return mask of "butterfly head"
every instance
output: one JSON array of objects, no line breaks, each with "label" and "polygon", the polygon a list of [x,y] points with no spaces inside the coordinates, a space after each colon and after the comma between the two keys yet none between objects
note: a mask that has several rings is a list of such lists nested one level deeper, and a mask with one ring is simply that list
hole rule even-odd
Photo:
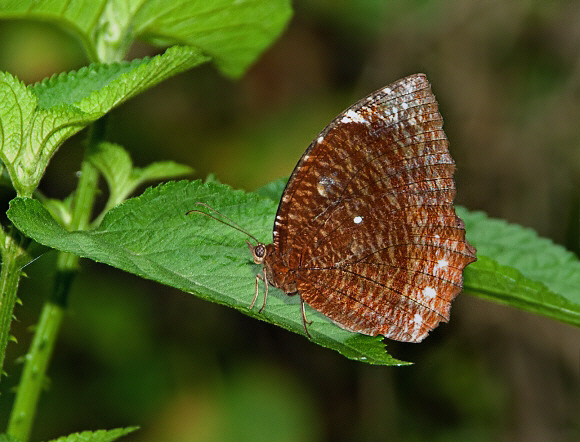
[{"label": "butterfly head", "polygon": [[247,244],[253,256],[254,263],[257,264],[262,264],[264,260],[267,255],[267,248],[264,244],[260,243],[254,246],[250,241],[246,241]]}]

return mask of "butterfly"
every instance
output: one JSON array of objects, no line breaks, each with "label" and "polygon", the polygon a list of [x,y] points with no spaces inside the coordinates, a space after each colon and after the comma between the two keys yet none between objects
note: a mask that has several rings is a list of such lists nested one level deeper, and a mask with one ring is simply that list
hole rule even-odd
[{"label": "butterfly", "polygon": [[466,241],[464,223],[456,214],[453,203],[456,191],[453,177],[455,165],[448,148],[449,143],[442,128],[443,120],[425,74],[415,74],[395,82],[363,98],[339,115],[314,139],[297,164],[284,190],[275,219],[272,244],[248,243],[255,263],[263,265],[263,273],[256,276],[256,292],[250,307],[254,307],[259,291],[259,280],[265,283],[263,310],[266,305],[269,284],[289,294],[300,296],[304,330],[309,335],[304,303],[325,315],[342,328],[367,335],[383,335],[388,338],[408,342],[420,342],[441,322],[449,321],[451,302],[463,288],[463,269],[476,259],[476,249]]}]

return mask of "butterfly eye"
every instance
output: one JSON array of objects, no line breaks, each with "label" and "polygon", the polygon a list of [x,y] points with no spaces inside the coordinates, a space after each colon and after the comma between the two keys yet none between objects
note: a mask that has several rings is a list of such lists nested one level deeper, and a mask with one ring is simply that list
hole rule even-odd
[{"label": "butterfly eye", "polygon": [[255,247],[254,251],[254,255],[258,258],[263,259],[266,253],[266,250],[264,245],[263,244],[259,244]]},{"label": "butterfly eye", "polygon": [[267,254],[266,247],[263,243],[259,243],[255,246],[248,241],[247,240],[247,244],[252,253],[253,259],[255,264],[262,264]]}]

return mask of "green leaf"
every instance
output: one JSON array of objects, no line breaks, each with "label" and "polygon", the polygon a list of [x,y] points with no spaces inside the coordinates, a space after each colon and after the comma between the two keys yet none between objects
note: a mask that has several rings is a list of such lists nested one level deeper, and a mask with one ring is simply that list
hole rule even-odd
[{"label": "green leaf", "polygon": [[176,44],[193,46],[212,58],[225,75],[239,77],[281,33],[290,19],[292,13],[290,0],[254,0],[250,1],[228,0],[145,0],[129,2],[124,0],[101,0],[51,1],[21,0],[9,2],[0,8],[0,18],[22,18],[49,21],[76,35],[83,43],[92,61],[112,62],[123,59],[132,42],[139,37],[155,44],[166,46]]},{"label": "green leaf", "polygon": [[127,151],[117,144],[106,142],[100,142],[90,154],[89,159],[93,164],[104,176],[110,191],[109,199],[101,215],[95,220],[94,225],[99,225],[104,215],[111,209],[120,204],[141,185],[148,181],[165,180],[194,173],[193,168],[170,161],[153,163],[144,168],[134,168],[132,161]]},{"label": "green leaf", "polygon": [[502,220],[490,219],[482,212],[469,212],[462,208],[458,208],[458,214],[465,221],[468,239],[477,249],[478,261],[467,267],[465,271],[465,290],[478,296],[532,312],[541,314],[580,327],[580,261],[573,253],[545,238],[541,238],[531,229],[508,223]]},{"label": "green leaf", "polygon": [[211,55],[215,62],[224,74],[233,77],[240,77],[247,68],[281,33],[290,19],[292,11],[290,0],[257,0],[247,1],[225,0],[198,1],[184,0],[169,2],[165,0],[152,0],[145,2],[135,18],[135,34],[161,44],[185,43],[201,48],[204,53]]},{"label": "green leaf", "polygon": [[271,199],[272,201],[279,202],[281,198],[287,182],[289,178],[283,178],[271,182],[255,190],[257,194]]},{"label": "green leaf", "polygon": [[94,64],[85,68],[56,76],[30,87],[25,86],[10,74],[0,72],[0,158],[8,171],[14,187],[20,196],[30,196],[37,186],[50,160],[62,142],[131,97],[151,87],[169,77],[206,61],[206,57],[190,47],[174,47],[156,57],[108,65]]},{"label": "green leaf", "polygon": [[[71,252],[195,294],[205,299],[232,307],[248,315],[277,325],[304,336],[304,332],[298,297],[290,297],[279,290],[270,287],[267,307],[260,314],[257,307],[249,310],[255,291],[255,278],[261,267],[254,264],[245,243],[246,238],[242,233],[200,214],[184,215],[200,201],[207,203],[242,225],[249,226],[258,238],[265,241],[271,234],[277,204],[269,199],[234,190],[222,184],[180,181],[170,183],[146,190],[143,195],[129,200],[109,212],[96,230],[68,232],[52,219],[49,213],[38,201],[27,198],[17,198],[11,201],[8,217],[20,230],[40,243],[59,250]],[[365,336],[345,331],[317,312],[307,307],[307,317],[314,322],[308,328],[314,342],[338,351],[347,357],[375,364],[403,364],[387,354],[381,338]]]},{"label": "green leaf", "polygon": [[139,427],[128,427],[126,428],[120,428],[109,430],[86,431],[72,434],[52,440],[48,442],[112,442],[132,432],[136,431]]}]

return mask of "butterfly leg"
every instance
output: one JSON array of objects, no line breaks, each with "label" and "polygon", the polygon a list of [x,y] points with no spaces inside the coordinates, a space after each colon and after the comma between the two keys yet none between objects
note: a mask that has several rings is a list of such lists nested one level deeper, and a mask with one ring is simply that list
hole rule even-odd
[{"label": "butterfly leg", "polygon": [[312,324],[312,321],[309,321],[306,317],[305,308],[305,304],[303,299],[301,295],[300,297],[301,309],[303,324],[306,335],[310,338],[312,338],[306,326]]},{"label": "butterfly leg", "polygon": [[255,295],[250,305],[250,310],[253,309],[255,303],[257,299],[259,292],[259,280],[263,280],[262,275],[258,274],[256,275],[255,294]]},{"label": "butterfly leg", "polygon": [[263,304],[259,311],[260,314],[264,309],[266,305],[266,302],[268,294],[268,281],[266,277],[266,275],[264,275],[263,278],[265,286],[264,297]]},{"label": "butterfly leg", "polygon": [[259,282],[260,280],[264,281],[265,287],[264,299],[263,304],[259,311],[260,314],[264,309],[266,305],[266,303],[268,292],[268,282],[265,275],[256,274],[256,286],[255,295],[250,305],[251,310],[254,306],[256,301],[259,293]]}]

